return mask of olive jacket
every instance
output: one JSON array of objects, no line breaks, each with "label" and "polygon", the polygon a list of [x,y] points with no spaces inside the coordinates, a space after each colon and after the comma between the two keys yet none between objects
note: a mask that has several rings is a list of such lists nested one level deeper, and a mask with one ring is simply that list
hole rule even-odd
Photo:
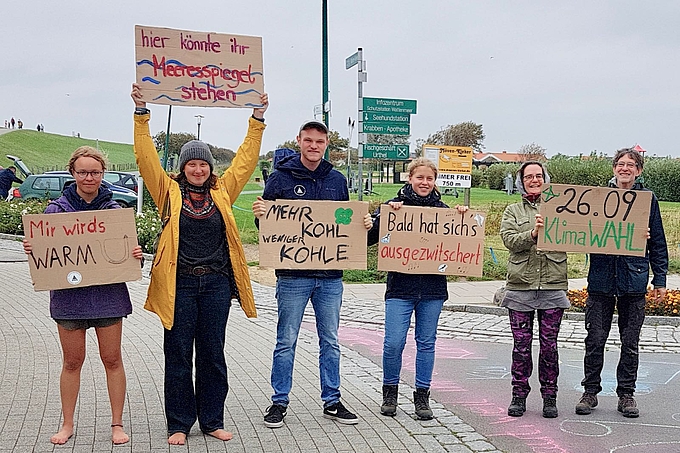
[{"label": "olive jacket", "polygon": [[521,202],[509,205],[504,211],[500,230],[500,234],[504,244],[508,249],[510,253],[507,269],[507,278],[506,289],[511,290],[525,291],[530,290],[568,290],[567,269],[567,254],[562,252],[537,251],[536,242],[530,235],[535,223],[535,216],[538,212],[538,205],[523,199]]},{"label": "olive jacket", "polygon": [[[169,330],[173,327],[176,289],[176,277],[179,242],[179,223],[182,201],[182,196],[178,183],[168,176],[161,165],[158,154],[149,131],[150,114],[140,115],[134,114],[134,150],[137,163],[145,184],[159,209],[164,206],[169,196],[170,203],[170,214],[169,219],[161,235],[152,267],[150,283],[144,308],[158,315],[164,327]],[[257,317],[253,293],[244,252],[232,209],[232,205],[248,181],[258,163],[262,137],[265,127],[264,123],[250,117],[248,131],[244,141],[238,149],[231,165],[219,179],[217,189],[211,189],[211,195],[225,222],[227,239],[234,276],[238,290],[240,304],[247,317]]]}]

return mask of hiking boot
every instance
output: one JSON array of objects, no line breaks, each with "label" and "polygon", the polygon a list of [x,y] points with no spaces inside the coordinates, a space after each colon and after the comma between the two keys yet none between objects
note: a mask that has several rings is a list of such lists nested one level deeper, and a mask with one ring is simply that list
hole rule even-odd
[{"label": "hiking boot", "polygon": [[632,395],[623,395],[619,397],[617,410],[622,413],[624,417],[631,418],[637,418],[639,415],[639,410],[637,407],[636,402]]},{"label": "hiking boot", "polygon": [[509,416],[517,417],[521,417],[525,413],[526,409],[526,397],[517,397],[513,396],[512,400],[507,412]]},{"label": "hiking boot", "polygon": [[381,414],[387,416],[395,416],[396,414],[398,394],[398,385],[382,385],[383,397],[383,401],[382,405],[380,409]]},{"label": "hiking boot", "polygon": [[264,417],[264,423],[266,427],[273,428],[277,428],[282,427],[284,423],[283,420],[287,413],[287,407],[282,405],[277,404],[273,404],[267,408],[267,412]]},{"label": "hiking boot", "polygon": [[328,406],[324,408],[323,413],[324,418],[331,419],[343,424],[353,425],[358,423],[358,419],[357,416],[345,408],[343,404],[339,401],[332,405]]},{"label": "hiking boot", "polygon": [[418,388],[413,393],[416,417],[420,420],[431,420],[433,417],[433,413],[429,405],[429,397],[430,393],[428,388]]},{"label": "hiking boot", "polygon": [[584,392],[579,402],[575,408],[575,413],[581,415],[589,415],[592,411],[598,404],[597,394],[594,393]]},{"label": "hiking boot", "polygon": [[556,406],[556,397],[545,397],[543,400],[543,414],[542,414],[544,418],[554,418],[558,417],[558,410]]}]

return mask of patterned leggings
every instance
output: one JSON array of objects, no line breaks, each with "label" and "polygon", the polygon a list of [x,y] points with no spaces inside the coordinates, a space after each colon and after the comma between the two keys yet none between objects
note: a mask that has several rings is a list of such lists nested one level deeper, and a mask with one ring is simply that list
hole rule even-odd
[{"label": "patterned leggings", "polygon": [[[511,372],[512,376],[513,396],[526,398],[530,391],[529,379],[533,371],[532,346],[534,311],[528,312],[517,311],[509,309],[510,323],[514,341]],[[564,309],[558,308],[545,310],[538,310],[540,348],[539,359],[539,381],[541,385],[541,397],[557,397],[557,384],[559,369],[557,339]]]}]

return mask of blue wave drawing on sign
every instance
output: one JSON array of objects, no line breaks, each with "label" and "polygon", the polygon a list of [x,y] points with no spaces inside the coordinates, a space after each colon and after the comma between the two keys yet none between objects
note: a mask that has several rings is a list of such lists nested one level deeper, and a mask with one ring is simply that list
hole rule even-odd
[{"label": "blue wave drawing on sign", "polygon": [[[165,64],[171,64],[182,67],[186,66],[185,64],[175,59],[165,60]],[[136,64],[139,66],[143,65],[147,65],[154,66],[153,62],[151,60],[145,59],[137,62]]]},{"label": "blue wave drawing on sign", "polygon": [[263,107],[263,104],[259,104],[247,103],[243,105],[246,107],[260,108]]},{"label": "blue wave drawing on sign", "polygon": [[142,81],[145,82],[149,82],[153,83],[157,85],[161,83],[161,82],[157,80],[147,76],[147,77],[142,78]]},{"label": "blue wave drawing on sign", "polygon": [[258,90],[253,89],[249,89],[241,92],[237,92],[234,94],[238,95],[242,95],[247,94],[253,92],[259,94],[257,95],[262,94],[257,91]]},{"label": "blue wave drawing on sign", "polygon": [[159,96],[158,96],[152,100],[156,100],[164,98],[168,99],[175,102],[186,102],[185,100],[177,98],[172,98],[169,96],[164,94]]}]

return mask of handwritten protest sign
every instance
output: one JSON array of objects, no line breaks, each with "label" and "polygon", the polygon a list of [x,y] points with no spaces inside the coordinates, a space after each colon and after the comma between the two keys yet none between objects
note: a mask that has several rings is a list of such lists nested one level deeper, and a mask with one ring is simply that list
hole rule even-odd
[{"label": "handwritten protest sign", "polygon": [[455,187],[467,188],[471,187],[471,175],[473,155],[472,154],[472,147],[434,145],[426,144],[423,147],[423,156],[434,162],[438,169],[437,181],[437,185],[442,188]]},{"label": "handwritten protest sign", "polygon": [[136,81],[141,85],[145,102],[157,104],[214,107],[261,107],[260,94],[264,92],[262,49],[262,38],[258,37],[182,30],[135,25]]},{"label": "handwritten protest sign", "polygon": [[652,193],[648,191],[638,191],[621,189],[557,184],[548,184],[543,187],[541,198],[540,211],[544,218],[544,228],[539,232],[537,246],[540,250],[607,254],[638,256],[644,256],[647,238],[647,232]]},{"label": "handwritten protest sign", "polygon": [[35,291],[81,287],[137,280],[141,278],[140,261],[132,257],[132,250],[137,244],[136,228],[133,209],[116,209],[112,210],[81,211],[70,213],[42,214],[23,215],[22,220],[26,239],[30,241],[33,250],[28,260]]},{"label": "handwritten protest sign", "polygon": [[380,234],[378,254],[378,270],[406,273],[482,276],[483,260],[485,213],[480,211],[468,211],[462,215],[455,209],[450,209],[404,206],[397,211],[384,204],[381,208],[380,223]]},{"label": "handwritten protest sign", "polygon": [[266,214],[260,218],[259,245],[260,265],[280,269],[316,269],[320,270],[341,269],[366,269],[366,239],[367,231],[364,225],[364,217],[368,212],[368,202],[350,202],[295,200],[266,201]]}]

